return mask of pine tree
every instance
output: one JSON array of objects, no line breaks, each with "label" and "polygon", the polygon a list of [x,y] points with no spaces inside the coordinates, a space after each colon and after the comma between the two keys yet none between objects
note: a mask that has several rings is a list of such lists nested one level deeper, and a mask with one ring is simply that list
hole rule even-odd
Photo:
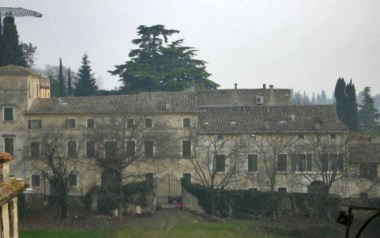
[{"label": "pine tree", "polygon": [[195,59],[196,51],[193,47],[188,47],[183,45],[183,39],[173,41],[169,43],[168,38],[173,35],[179,33],[177,30],[167,29],[162,25],[146,26],[142,25],[138,27],[138,38],[131,41],[139,48],[131,50],[129,54],[130,60],[121,65],[117,65],[115,70],[109,71],[112,75],[118,75],[122,84],[122,90],[126,92],[151,91],[180,91],[186,88],[193,86],[197,88],[216,89],[219,85],[209,79],[210,75],[206,70],[206,62],[201,60]]},{"label": "pine tree", "polygon": [[72,86],[71,75],[71,71],[69,67],[68,72],[68,94],[69,96],[72,95]]},{"label": "pine tree", "polygon": [[[23,52],[21,44],[19,42],[19,37],[16,26],[14,22],[14,17],[5,17],[3,21],[2,31],[1,35],[0,46],[0,50],[1,54],[0,59],[0,67],[11,64],[18,65],[26,67],[27,65]],[[0,30],[1,33],[1,27]]]},{"label": "pine tree", "polygon": [[345,92],[346,90],[346,108],[345,106],[346,111],[345,112],[346,118],[345,122],[348,127],[353,131],[357,131],[359,128],[358,108],[356,96],[356,90],[354,85],[350,79],[350,83],[346,86]]},{"label": "pine tree", "polygon": [[342,122],[345,122],[346,112],[346,84],[344,79],[343,78],[339,78],[337,81],[334,94],[335,100],[336,101],[335,105],[338,117]]},{"label": "pine tree", "polygon": [[97,92],[98,88],[96,84],[96,81],[92,72],[91,74],[92,68],[91,70],[90,62],[88,58],[88,55],[85,53],[82,59],[82,64],[78,71],[78,77],[75,83],[74,84],[74,95],[77,96],[89,96],[93,95]]},{"label": "pine tree", "polygon": [[58,77],[59,85],[59,96],[62,97],[66,96],[65,83],[64,77],[63,74],[63,70],[62,61],[60,57],[59,62],[60,62],[59,65],[59,73]]},{"label": "pine tree", "polygon": [[362,132],[365,132],[373,134],[379,134],[379,119],[380,115],[378,111],[375,107],[374,104],[374,100],[371,96],[370,94],[371,90],[370,87],[365,87],[364,91],[363,92],[363,97],[362,102],[360,106],[359,117],[359,121],[361,128]]},{"label": "pine tree", "polygon": [[315,93],[313,91],[312,104],[315,105],[316,103]]},{"label": "pine tree", "polygon": [[327,97],[325,92],[322,88],[321,96],[320,100],[321,98],[321,104],[327,104]]}]

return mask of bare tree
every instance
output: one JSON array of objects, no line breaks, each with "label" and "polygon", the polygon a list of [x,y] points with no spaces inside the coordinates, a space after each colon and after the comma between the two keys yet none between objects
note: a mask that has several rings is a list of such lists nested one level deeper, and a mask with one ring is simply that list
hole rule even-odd
[{"label": "bare tree", "polygon": [[188,163],[184,166],[194,172],[193,180],[206,188],[207,192],[207,200],[210,207],[209,215],[215,215],[217,206],[221,198],[221,190],[231,187],[235,184],[238,184],[244,177],[244,172],[247,162],[246,154],[246,150],[248,147],[247,141],[242,137],[235,134],[224,134],[212,135],[198,134],[195,129],[191,128],[186,139],[183,143],[189,143],[189,146],[183,145],[183,156],[188,158]]},{"label": "bare tree", "polygon": [[[55,189],[56,193],[56,197],[61,207],[61,219],[65,219],[68,211],[68,195],[71,189],[77,182],[77,176],[79,171],[84,172],[84,170],[78,168],[81,162],[78,158],[79,145],[78,141],[73,139],[71,132],[69,133],[65,133],[62,128],[54,127],[44,129],[38,132],[29,133],[25,151],[22,161],[31,173],[37,173],[50,182],[51,190]],[[40,121],[37,120],[31,121],[28,123],[36,123],[37,128]],[[67,151],[63,153],[62,151]]]},{"label": "bare tree", "polygon": [[[94,168],[102,173],[102,187],[107,195],[104,199],[113,204],[117,207],[119,217],[122,219],[123,205],[124,198],[123,188],[126,184],[137,181],[142,181],[147,172],[153,173],[157,173],[165,167],[162,158],[166,153],[167,149],[168,131],[164,124],[160,122],[153,117],[141,113],[133,114],[128,114],[122,113],[109,116],[99,116],[93,119],[91,126],[87,125],[85,132],[87,157],[93,157],[95,161]],[[93,147],[93,153],[89,150]]]}]

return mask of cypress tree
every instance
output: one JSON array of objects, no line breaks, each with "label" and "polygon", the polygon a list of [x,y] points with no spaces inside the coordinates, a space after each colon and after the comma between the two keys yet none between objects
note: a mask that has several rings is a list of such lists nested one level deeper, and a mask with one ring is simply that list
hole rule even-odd
[{"label": "cypress tree", "polygon": [[59,65],[59,73],[58,77],[59,85],[59,95],[60,97],[64,97],[66,95],[65,92],[65,83],[63,74],[63,70],[62,61],[60,57],[59,62],[60,62]]},{"label": "cypress tree", "polygon": [[93,95],[97,92],[98,88],[96,84],[96,81],[92,72],[91,74],[92,68],[91,70],[90,62],[87,55],[86,52],[82,58],[82,64],[78,71],[78,76],[76,81],[74,84],[74,95],[77,96],[89,96]]},{"label": "cypress tree", "polygon": [[71,75],[71,71],[69,67],[68,72],[68,95],[72,95],[72,86]]},{"label": "cypress tree", "polygon": [[346,85],[346,113],[345,111],[346,119],[346,123],[349,128],[353,131],[357,131],[359,128],[358,109],[357,101],[356,96],[356,90],[354,85],[350,79],[350,83]]},{"label": "cypress tree", "polygon": [[374,104],[374,100],[371,96],[370,94],[371,90],[370,87],[365,87],[364,91],[363,92],[363,97],[362,102],[360,106],[359,117],[359,121],[361,128],[362,132],[365,132],[373,134],[379,134],[379,123],[378,118],[379,120],[380,115],[378,111],[375,107]]},{"label": "cypress tree", "polygon": [[13,64],[22,66],[26,67],[27,65],[25,58],[23,53],[21,44],[19,42],[19,37],[16,26],[14,22],[14,17],[5,17],[3,21],[2,33],[1,38],[0,44],[1,58],[0,66],[4,66],[6,65]]},{"label": "cypress tree", "polygon": [[342,122],[345,122],[346,110],[346,84],[344,79],[343,78],[339,78],[337,81],[334,94],[336,103],[335,104],[336,109],[338,117]]}]

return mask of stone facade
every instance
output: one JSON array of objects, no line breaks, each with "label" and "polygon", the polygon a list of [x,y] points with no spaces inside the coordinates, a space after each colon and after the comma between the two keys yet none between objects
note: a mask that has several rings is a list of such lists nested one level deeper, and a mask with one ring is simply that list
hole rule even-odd
[{"label": "stone facade", "polygon": [[[261,145],[268,147],[268,139],[278,135],[285,140],[297,138],[297,142],[287,145],[282,154],[286,154],[285,167],[277,176],[274,190],[278,191],[285,188],[287,192],[305,192],[313,180],[323,180],[322,176],[318,177],[316,164],[307,172],[294,169],[291,157],[302,152],[306,156],[310,151],[297,148],[308,138],[314,138],[318,135],[331,144],[338,144],[346,138],[348,131],[347,127],[337,119],[335,108],[331,105],[319,105],[297,106],[290,105],[290,89],[277,89],[273,87],[258,89],[202,90],[189,89],[183,92],[156,92],[142,93],[134,95],[50,98],[49,81],[34,71],[17,66],[0,67],[0,99],[3,119],[0,123],[0,146],[9,149],[11,140],[15,161],[11,165],[12,174],[23,177],[35,192],[49,195],[52,191],[50,185],[42,176],[31,169],[35,162],[31,160],[21,163],[23,158],[32,157],[32,143],[40,141],[41,132],[57,129],[62,133],[59,154],[64,157],[69,154],[68,141],[76,141],[77,159],[81,162],[77,167],[78,173],[75,179],[76,183],[70,191],[71,195],[81,196],[87,193],[92,187],[101,185],[103,170],[94,168],[95,161],[86,155],[86,145],[89,120],[96,126],[105,121],[109,122],[118,118],[133,119],[142,123],[148,118],[153,127],[166,135],[165,139],[153,143],[155,163],[134,164],[126,169],[125,174],[136,173],[142,178],[145,173],[153,173],[157,179],[170,172],[180,179],[184,173],[190,174],[196,182],[197,176],[189,159],[204,153],[199,152],[212,141],[219,143],[225,138],[229,139],[230,147],[226,145],[217,153],[230,155],[233,147],[232,143],[238,141],[245,146],[239,152],[239,157],[231,156],[224,166],[228,169],[234,159],[238,159],[240,164],[237,170],[239,177],[227,186],[231,189],[256,189],[265,191],[271,189],[262,158],[264,154],[258,142],[267,141]],[[341,179],[331,187],[331,192],[344,196],[348,194],[347,180]],[[251,155],[257,155],[257,168],[253,171],[249,171]],[[4,120],[5,108],[13,108],[13,120]],[[141,133],[131,138],[138,145],[146,130],[143,128]],[[184,153],[186,141],[190,141],[189,154]],[[330,153],[342,153],[344,142],[338,148]],[[203,158],[215,158],[215,151],[210,154],[203,154]],[[208,163],[205,168],[215,169],[216,165]],[[220,172],[216,175],[220,180],[226,173]],[[5,138],[12,138],[5,143]],[[33,177],[36,181],[33,186]]]}]

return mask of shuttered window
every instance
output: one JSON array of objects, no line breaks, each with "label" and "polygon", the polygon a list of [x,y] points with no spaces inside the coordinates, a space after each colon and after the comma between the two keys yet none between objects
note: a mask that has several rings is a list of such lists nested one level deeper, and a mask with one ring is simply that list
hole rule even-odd
[{"label": "shuttered window", "polygon": [[248,157],[248,172],[257,172],[258,170],[258,163],[257,158],[258,158],[257,154],[249,154]]},{"label": "shuttered window", "polygon": [[145,153],[145,157],[152,157],[154,154],[153,141],[145,141],[144,144]]},{"label": "shuttered window", "polygon": [[132,157],[134,157],[136,154],[135,141],[127,141],[127,156]]},{"label": "shuttered window", "polygon": [[86,141],[86,157],[90,158],[95,157],[95,142],[93,141]]},{"label": "shuttered window", "polygon": [[225,172],[225,155],[216,155],[215,157],[215,161],[216,165],[215,166],[216,172]]},{"label": "shuttered window", "polygon": [[182,156],[185,157],[190,157],[191,155],[191,141],[185,140],[183,141],[182,142]]}]

